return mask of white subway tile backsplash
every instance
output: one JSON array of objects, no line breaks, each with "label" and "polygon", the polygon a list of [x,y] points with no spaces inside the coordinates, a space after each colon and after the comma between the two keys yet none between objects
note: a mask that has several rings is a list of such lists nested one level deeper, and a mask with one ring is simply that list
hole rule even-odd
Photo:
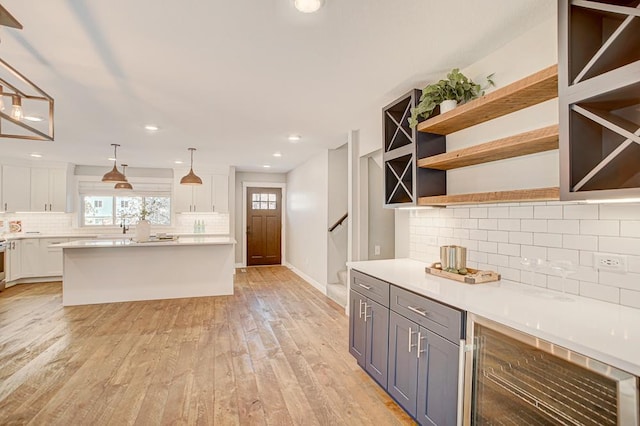
[{"label": "white subway tile backsplash", "polygon": [[521,222],[521,231],[532,232],[547,232],[547,220],[526,220],[522,219]]},{"label": "white subway tile backsplash", "polygon": [[631,290],[640,291],[640,274],[634,273],[629,273],[623,274],[601,270],[599,276],[599,283],[605,285],[628,289]]},{"label": "white subway tile backsplash", "polygon": [[[547,266],[536,271],[521,263],[523,257],[550,260],[569,260],[578,265],[576,273],[569,275],[567,291],[598,299],[640,308],[640,205],[588,205],[563,202],[533,202],[489,205],[464,206],[430,211],[412,215],[410,219],[410,257],[431,262],[439,258],[439,245],[458,244],[468,248],[468,266],[499,271],[505,281],[512,281],[559,290],[563,278]],[[595,252],[626,254],[628,273],[622,274],[593,269],[593,256]]]},{"label": "white subway tile backsplash", "polygon": [[498,243],[498,253],[500,254],[512,256],[520,256],[520,245],[518,244],[500,243]]},{"label": "white subway tile backsplash", "polygon": [[508,242],[509,240],[509,232],[505,231],[487,231],[488,233],[487,241],[504,242]]},{"label": "white subway tile backsplash", "polygon": [[620,292],[620,304],[640,309],[640,291],[636,291],[621,289]]},{"label": "white subway tile backsplash", "polygon": [[620,236],[627,237],[640,237],[640,220],[635,221],[620,221]]},{"label": "white subway tile backsplash", "polygon": [[480,207],[476,208],[470,208],[470,218],[488,218],[488,209],[485,207]]},{"label": "white subway tile backsplash", "polygon": [[488,209],[488,217],[491,218],[509,218],[509,208],[507,207],[494,207]]},{"label": "white subway tile backsplash", "polygon": [[548,233],[573,234],[580,234],[580,222],[577,220],[550,220],[547,222],[548,226]]},{"label": "white subway tile backsplash", "polygon": [[568,204],[563,206],[563,215],[564,219],[598,219],[599,213],[598,205],[578,205]]},{"label": "white subway tile backsplash", "polygon": [[539,219],[563,219],[563,206],[559,205],[548,206],[534,206],[534,218]]},{"label": "white subway tile backsplash", "polygon": [[497,254],[488,254],[488,259],[487,263],[491,265],[498,266],[502,266],[509,267],[509,256],[505,255]]},{"label": "white subway tile backsplash", "polygon": [[598,238],[594,236],[576,235],[563,235],[563,248],[582,250],[587,250],[594,251],[598,250]]},{"label": "white subway tile backsplash", "polygon": [[638,220],[640,217],[640,204],[599,204],[599,219],[625,220]]},{"label": "white subway tile backsplash", "polygon": [[577,250],[562,249],[556,248],[549,248],[547,252],[548,260],[552,261],[557,260],[565,260],[570,261],[577,265],[579,262],[579,251]]},{"label": "white subway tile backsplash", "polygon": [[562,292],[564,284],[564,292],[574,294],[579,294],[580,282],[576,280],[568,279],[563,283],[563,279],[561,277],[551,276],[547,276],[547,288],[561,292]]},{"label": "white subway tile backsplash", "polygon": [[635,255],[640,256],[640,240],[635,238],[611,237],[599,237],[599,251],[604,252]]},{"label": "white subway tile backsplash", "polygon": [[533,233],[529,232],[515,232],[511,231],[513,232],[509,232],[509,242],[513,244],[525,244],[529,245],[533,244]]},{"label": "white subway tile backsplash", "polygon": [[562,235],[560,234],[536,233],[533,233],[534,239],[533,245],[534,244],[538,246],[553,247],[562,248]]},{"label": "white subway tile backsplash", "polygon": [[594,283],[586,282],[580,282],[580,296],[588,297],[613,303],[620,303],[620,289],[618,288],[606,286]]},{"label": "white subway tile backsplash", "polygon": [[593,235],[614,236],[618,236],[620,233],[620,222],[615,220],[580,220],[580,233],[583,235]]},{"label": "white subway tile backsplash", "polygon": [[533,219],[534,215],[534,206],[519,206],[517,207],[509,207],[509,217],[516,219]]},{"label": "white subway tile backsplash", "polygon": [[488,231],[484,230],[474,230],[470,230],[470,232],[469,239],[475,240],[486,241],[488,238]]},{"label": "white subway tile backsplash", "polygon": [[497,230],[498,228],[498,223],[497,219],[478,219],[478,227],[479,229],[492,230]]},{"label": "white subway tile backsplash", "polygon": [[497,253],[497,243],[495,242],[489,242],[479,241],[478,244],[478,250],[487,253]]}]

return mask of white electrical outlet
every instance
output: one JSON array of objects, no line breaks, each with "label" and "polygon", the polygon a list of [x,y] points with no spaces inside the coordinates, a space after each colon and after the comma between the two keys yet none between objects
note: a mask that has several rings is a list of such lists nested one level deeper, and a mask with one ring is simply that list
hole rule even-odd
[{"label": "white electrical outlet", "polygon": [[625,255],[614,254],[604,253],[594,253],[594,269],[599,270],[604,270],[625,273],[627,272],[627,256]]},{"label": "white electrical outlet", "polygon": [[381,251],[380,245],[375,245],[374,248],[374,255],[380,255]]}]

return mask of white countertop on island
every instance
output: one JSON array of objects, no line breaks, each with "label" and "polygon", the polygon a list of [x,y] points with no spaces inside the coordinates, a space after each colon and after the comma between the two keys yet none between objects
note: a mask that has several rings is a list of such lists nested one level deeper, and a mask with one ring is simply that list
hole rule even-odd
[{"label": "white countertop on island", "polygon": [[373,261],[349,262],[347,266],[395,285],[444,303],[489,319],[614,366],[640,377],[640,310],[587,298],[571,295],[572,301],[558,300],[559,292],[507,281],[470,285],[426,274],[425,263],[408,259],[392,259]]},{"label": "white countertop on island", "polygon": [[174,240],[153,240],[142,242],[136,242],[129,238],[99,239],[101,240],[83,240],[73,241],[66,243],[59,244],[56,246],[65,249],[94,248],[119,248],[142,247],[192,246],[205,245],[219,245],[236,244],[236,239],[229,237],[215,237],[211,236],[195,237],[191,236],[187,237],[182,236]]}]

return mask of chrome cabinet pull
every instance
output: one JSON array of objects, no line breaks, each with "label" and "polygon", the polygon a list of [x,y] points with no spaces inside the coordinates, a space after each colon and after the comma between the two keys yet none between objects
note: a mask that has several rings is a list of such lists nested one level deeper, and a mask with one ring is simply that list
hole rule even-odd
[{"label": "chrome cabinet pull", "polygon": [[359,299],[359,318],[362,318],[363,313],[362,311],[362,307],[363,303],[361,299]]},{"label": "chrome cabinet pull", "polygon": [[422,337],[421,332],[418,332],[417,347],[417,358],[420,358],[420,354],[424,352],[425,352],[425,350],[421,350],[421,340],[426,338],[424,337]]},{"label": "chrome cabinet pull", "polygon": [[371,318],[371,316],[369,315],[367,315],[367,309],[371,307],[365,301],[364,306],[364,320],[365,324],[367,322],[367,318]]},{"label": "chrome cabinet pull", "polygon": [[419,332],[414,332],[410,326],[408,329],[408,352],[411,353],[413,347],[417,346],[416,344],[412,344],[412,336]]},{"label": "chrome cabinet pull", "polygon": [[372,287],[359,283],[358,284],[359,286],[366,289],[366,290],[370,290],[371,288]]},{"label": "chrome cabinet pull", "polygon": [[427,311],[426,311],[422,309],[413,307],[409,305],[408,304],[407,308],[412,311],[422,316],[427,317]]}]

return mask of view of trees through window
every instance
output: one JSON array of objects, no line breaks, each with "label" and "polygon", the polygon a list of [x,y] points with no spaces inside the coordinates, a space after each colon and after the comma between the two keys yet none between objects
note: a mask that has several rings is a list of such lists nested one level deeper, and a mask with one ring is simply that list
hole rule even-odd
[{"label": "view of trees through window", "polygon": [[83,224],[87,226],[120,226],[123,222],[127,225],[135,225],[144,216],[151,224],[158,225],[171,225],[171,204],[169,196],[94,196],[84,195],[83,200],[84,209],[83,216]]}]

